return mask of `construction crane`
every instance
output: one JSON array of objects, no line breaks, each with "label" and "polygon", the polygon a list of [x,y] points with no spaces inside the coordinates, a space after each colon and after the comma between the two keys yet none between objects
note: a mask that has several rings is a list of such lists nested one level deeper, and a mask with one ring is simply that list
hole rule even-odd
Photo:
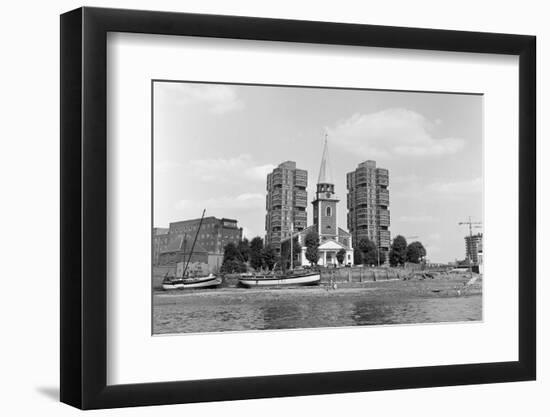
[{"label": "construction crane", "polygon": [[472,229],[475,228],[481,228],[482,222],[478,222],[472,221],[470,216],[469,215],[468,221],[459,222],[458,225],[468,225],[469,227],[469,234],[471,238],[472,236]]},{"label": "construction crane", "polygon": [[[469,227],[469,239],[470,237],[469,244],[471,245],[473,233],[472,235],[472,229],[475,228],[481,228],[482,222],[478,222],[474,221],[471,220],[471,216],[469,216],[467,221],[463,221],[458,223],[459,226],[466,225]],[[472,266],[471,251],[467,245],[467,252],[470,275],[471,276],[472,274]]]}]

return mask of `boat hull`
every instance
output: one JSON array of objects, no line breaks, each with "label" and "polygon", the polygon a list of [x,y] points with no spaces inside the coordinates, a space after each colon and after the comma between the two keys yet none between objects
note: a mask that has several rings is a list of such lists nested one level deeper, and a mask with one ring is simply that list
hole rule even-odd
[{"label": "boat hull", "polygon": [[219,286],[222,282],[222,278],[214,276],[201,279],[193,280],[177,280],[170,282],[166,282],[162,284],[163,290],[174,290],[189,289],[206,288],[210,288]]},{"label": "boat hull", "polygon": [[165,290],[174,290],[183,289],[183,284],[178,282],[173,282],[175,283],[164,283],[162,284],[162,288]]},{"label": "boat hull", "polygon": [[276,277],[278,276],[270,277],[241,277],[238,282],[243,286],[250,288],[251,287],[264,287],[295,286],[318,285],[320,282],[320,273],[314,273],[312,274],[294,276]]}]

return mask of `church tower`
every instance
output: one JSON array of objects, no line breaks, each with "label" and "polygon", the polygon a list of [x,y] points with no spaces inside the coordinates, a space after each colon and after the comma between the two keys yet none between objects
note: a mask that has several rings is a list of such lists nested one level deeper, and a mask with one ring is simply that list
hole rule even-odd
[{"label": "church tower", "polygon": [[328,142],[326,134],[325,139],[316,192],[314,201],[312,202],[313,206],[313,221],[321,241],[328,239],[338,239],[337,213],[337,204],[339,200],[334,192],[334,183],[329,163],[328,148]]}]

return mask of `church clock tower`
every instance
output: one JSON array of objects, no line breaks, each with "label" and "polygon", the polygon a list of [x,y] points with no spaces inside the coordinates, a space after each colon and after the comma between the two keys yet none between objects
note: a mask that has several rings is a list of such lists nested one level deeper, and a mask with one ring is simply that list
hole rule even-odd
[{"label": "church clock tower", "polygon": [[340,201],[334,193],[334,183],[331,172],[329,162],[327,137],[325,136],[324,148],[320,168],[315,199],[312,203],[313,205],[313,220],[321,241],[328,239],[337,239],[338,235],[337,218],[337,203]]}]

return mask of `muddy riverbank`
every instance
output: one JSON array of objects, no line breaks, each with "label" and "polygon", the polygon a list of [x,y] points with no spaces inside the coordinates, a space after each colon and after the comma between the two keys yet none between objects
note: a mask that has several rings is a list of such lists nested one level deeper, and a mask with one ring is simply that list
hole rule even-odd
[{"label": "muddy riverbank", "polygon": [[335,289],[327,285],[308,287],[261,289],[251,289],[228,287],[208,290],[176,291],[155,291],[153,297],[153,330],[155,334],[169,333],[301,328],[330,327],[362,325],[474,321],[482,319],[482,278],[471,281],[468,274],[434,278],[414,278],[407,280],[372,281],[359,283],[338,282]]}]

